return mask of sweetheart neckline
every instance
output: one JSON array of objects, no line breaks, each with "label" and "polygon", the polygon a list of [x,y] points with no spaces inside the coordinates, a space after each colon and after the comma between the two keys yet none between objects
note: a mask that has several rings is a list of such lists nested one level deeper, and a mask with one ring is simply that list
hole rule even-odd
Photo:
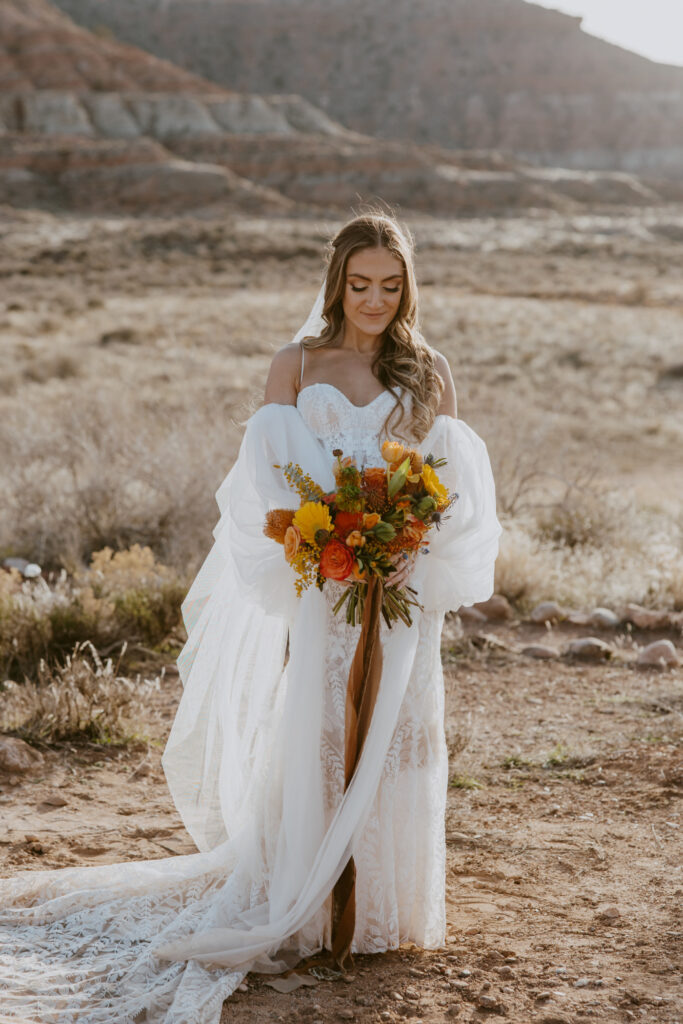
[{"label": "sweetheart neckline", "polygon": [[322,386],[331,388],[339,394],[353,409],[360,410],[368,408],[385,395],[392,393],[385,389],[369,402],[362,405],[357,405],[350,400],[341,389],[332,384],[325,382],[315,382],[300,389],[297,395],[296,405],[298,406],[299,396],[305,391],[311,388]]}]

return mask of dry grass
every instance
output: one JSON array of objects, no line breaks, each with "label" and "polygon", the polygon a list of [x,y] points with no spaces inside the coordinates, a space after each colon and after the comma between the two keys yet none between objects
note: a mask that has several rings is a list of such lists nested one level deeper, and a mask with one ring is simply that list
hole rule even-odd
[{"label": "dry grass", "polygon": [[53,664],[80,642],[92,641],[100,651],[107,651],[128,642],[130,654],[125,663],[132,661],[139,646],[161,650],[171,637],[171,651],[179,645],[172,635],[180,620],[180,604],[187,589],[186,583],[174,571],[156,561],[151,550],[135,545],[130,550],[115,552],[109,547],[94,553],[90,565],[70,576],[63,570],[48,580],[42,577],[24,581],[17,571],[0,572],[0,679],[34,677],[38,663]]},{"label": "dry grass", "polygon": [[51,666],[41,659],[35,681],[27,680],[22,685],[9,681],[2,684],[2,703],[0,713],[0,731],[14,734],[29,742],[51,743],[68,740],[86,739],[100,743],[123,742],[137,737],[138,724],[145,719],[146,707],[152,692],[159,689],[163,673],[154,679],[129,678],[119,674],[119,663],[115,666],[110,657],[103,662],[92,643],[85,641],[75,645],[63,664]]}]

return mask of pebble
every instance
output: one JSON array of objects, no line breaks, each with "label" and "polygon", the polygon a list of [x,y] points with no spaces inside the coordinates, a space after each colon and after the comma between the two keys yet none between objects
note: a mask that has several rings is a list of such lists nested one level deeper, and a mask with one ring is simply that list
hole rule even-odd
[{"label": "pebble", "polygon": [[625,617],[633,623],[637,628],[645,629],[666,628],[670,623],[670,614],[666,611],[659,611],[642,607],[636,604],[628,604],[625,610]]},{"label": "pebble", "polygon": [[29,772],[42,766],[44,762],[43,755],[23,740],[15,737],[3,735],[0,739],[0,771],[12,774],[18,774]]},{"label": "pebble", "polygon": [[404,998],[411,1000],[417,1000],[420,998],[420,994],[418,990],[413,986],[407,986],[404,992]]},{"label": "pebble", "polygon": [[589,619],[590,624],[597,627],[610,628],[616,628],[620,623],[620,618],[610,609],[602,607],[596,607],[591,613]]},{"label": "pebble", "polygon": [[565,612],[561,606],[556,602],[552,601],[543,601],[534,607],[530,614],[530,621],[542,624],[547,622],[556,623],[565,617]]},{"label": "pebble", "polygon": [[388,1011],[385,1010],[380,1012],[379,1017],[380,1015],[380,1020],[385,1021],[390,1021],[393,1019],[393,1015]]},{"label": "pebble", "polygon": [[458,972],[458,977],[463,978],[467,978],[471,976],[471,972],[467,969],[463,969]]},{"label": "pebble", "polygon": [[498,973],[501,978],[510,978],[514,977],[514,972],[510,966],[506,965],[498,968]]},{"label": "pebble", "polygon": [[586,977],[579,977],[574,983],[574,987],[577,988],[587,987],[590,983],[590,978]]},{"label": "pebble", "polygon": [[600,661],[608,659],[612,657],[613,653],[611,646],[598,638],[589,636],[576,639],[570,642],[565,649],[564,653],[571,657],[594,661]]},{"label": "pebble", "polygon": [[60,793],[55,791],[49,793],[43,798],[42,802],[50,806],[61,807],[68,805],[68,800]]},{"label": "pebble", "polygon": [[540,991],[536,996],[536,1002],[545,1002],[551,998],[551,991]]},{"label": "pebble", "polygon": [[244,993],[248,992],[248,987],[246,984],[242,983],[236,988],[238,992]]},{"label": "pebble", "polygon": [[411,967],[408,972],[411,976],[416,977],[425,977],[425,972],[415,967]]},{"label": "pebble", "polygon": [[476,1003],[480,1008],[492,1010],[498,1006],[498,1000],[493,996],[481,992],[477,997]]},{"label": "pebble", "polygon": [[390,997],[396,1001],[400,1001],[402,1002],[404,997],[401,993],[397,992],[393,992]]},{"label": "pebble", "polygon": [[469,622],[475,624],[480,624],[486,622],[487,618],[485,614],[474,607],[461,607],[458,611],[458,615],[463,622]]},{"label": "pebble", "polygon": [[353,1010],[348,1009],[341,1009],[338,1011],[338,1015],[341,1020],[349,1020],[351,1021],[355,1019]]},{"label": "pebble", "polygon": [[679,665],[679,660],[676,649],[671,641],[667,639],[663,639],[654,642],[641,649],[637,657],[637,665],[665,668],[663,667],[674,666]]},{"label": "pebble", "polygon": [[486,601],[476,603],[473,607],[484,615],[488,620],[507,619],[513,618],[513,610],[508,600],[503,595],[495,594]]},{"label": "pebble", "polygon": [[621,916],[619,909],[615,906],[610,906],[601,911],[597,916],[599,919],[608,923],[618,920]]},{"label": "pebble", "polygon": [[526,656],[541,660],[549,660],[557,657],[557,652],[554,648],[547,645],[537,644],[533,644],[527,646],[522,649],[521,653]]}]

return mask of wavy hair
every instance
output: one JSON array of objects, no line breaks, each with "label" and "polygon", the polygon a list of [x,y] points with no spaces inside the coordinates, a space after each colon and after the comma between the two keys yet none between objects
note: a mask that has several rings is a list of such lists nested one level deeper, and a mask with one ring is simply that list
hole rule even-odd
[{"label": "wavy hair", "polygon": [[418,321],[418,293],[414,265],[414,243],[411,233],[393,217],[384,213],[374,211],[359,215],[345,224],[328,245],[326,283],[322,316],[326,324],[318,338],[306,337],[301,341],[306,349],[333,347],[338,343],[344,321],[343,298],[345,292],[347,263],[352,254],[363,249],[383,247],[402,262],[404,270],[403,290],[396,315],[384,331],[382,341],[371,367],[374,375],[397,400],[384,421],[383,428],[407,439],[407,434],[397,431],[406,414],[398,392],[399,387],[412,394],[412,414],[409,426],[417,440],[422,439],[432,426],[444,387],[444,382],[435,367],[435,353],[422,336]]}]

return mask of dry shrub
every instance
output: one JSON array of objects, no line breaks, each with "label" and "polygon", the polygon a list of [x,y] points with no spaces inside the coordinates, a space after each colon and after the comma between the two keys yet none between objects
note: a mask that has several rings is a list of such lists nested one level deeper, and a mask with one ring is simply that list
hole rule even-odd
[{"label": "dry shrub", "polygon": [[90,566],[70,576],[63,569],[51,582],[42,577],[25,581],[18,572],[0,573],[0,671],[3,675],[33,676],[40,659],[52,663],[79,642],[91,641],[101,650],[123,642],[159,647],[180,622],[180,605],[187,589],[186,582],[171,569],[156,561],[150,549],[135,545],[129,550],[114,553],[109,547],[94,553]]},{"label": "dry shrub", "polygon": [[134,738],[151,694],[159,689],[163,673],[154,679],[130,678],[118,674],[119,665],[114,666],[111,657],[103,662],[92,643],[86,641],[76,644],[62,665],[50,666],[42,659],[39,664],[36,681],[26,680],[22,685],[7,680],[2,686],[2,703],[0,713],[0,731],[14,733],[29,742],[55,742],[67,740],[86,739],[100,743],[119,742]]},{"label": "dry shrub", "polygon": [[184,568],[198,566],[209,545],[211,529],[218,517],[214,495],[231,462],[231,450],[213,410],[193,407],[180,410],[157,403],[152,406],[122,389],[98,387],[97,391],[76,393],[70,401],[53,406],[17,404],[7,409],[0,422],[0,448],[3,452],[0,480],[3,497],[3,514],[0,520],[0,553],[21,555],[49,569],[72,569],[87,564],[93,552],[108,546],[117,551],[137,544],[149,546],[164,563]]}]

